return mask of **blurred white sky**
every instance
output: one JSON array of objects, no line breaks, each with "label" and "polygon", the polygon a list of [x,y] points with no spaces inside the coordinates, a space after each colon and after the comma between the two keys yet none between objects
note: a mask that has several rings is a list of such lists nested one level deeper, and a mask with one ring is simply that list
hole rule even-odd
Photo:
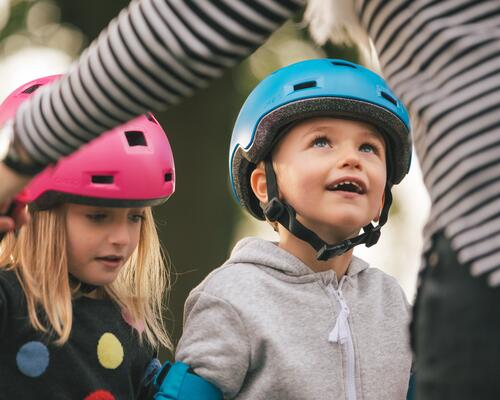
[{"label": "blurred white sky", "polygon": [[6,57],[0,58],[0,76],[5,78],[0,86],[0,99],[3,100],[9,93],[22,84],[31,80],[42,76],[63,73],[68,69],[71,59],[68,55],[58,50],[40,47],[27,47]]},{"label": "blurred white sky", "polygon": [[[59,23],[60,13],[59,8],[49,0],[33,2],[27,14],[25,28],[6,38],[2,43],[0,57],[0,75],[3,79],[0,88],[0,99],[3,100],[10,92],[23,83],[41,76],[63,73],[67,70],[73,58],[79,50],[83,42],[83,35],[76,29]],[[3,28],[9,17],[9,5],[17,0],[0,0],[0,29]]]}]

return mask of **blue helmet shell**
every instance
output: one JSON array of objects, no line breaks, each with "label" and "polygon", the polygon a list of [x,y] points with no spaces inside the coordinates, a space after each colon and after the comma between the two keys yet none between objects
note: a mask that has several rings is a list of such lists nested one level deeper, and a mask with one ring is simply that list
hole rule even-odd
[{"label": "blue helmet shell", "polygon": [[387,143],[388,175],[388,185],[399,183],[408,172],[411,158],[411,131],[408,113],[401,101],[395,96],[381,77],[368,69],[354,63],[338,59],[318,59],[304,61],[287,66],[274,72],[257,85],[243,105],[237,118],[233,131],[230,145],[229,158],[230,177],[234,194],[238,201],[256,217],[260,219],[264,218],[258,201],[251,190],[249,178],[257,163],[267,156],[287,126],[307,118],[326,116],[358,120],[372,124],[380,131]]}]

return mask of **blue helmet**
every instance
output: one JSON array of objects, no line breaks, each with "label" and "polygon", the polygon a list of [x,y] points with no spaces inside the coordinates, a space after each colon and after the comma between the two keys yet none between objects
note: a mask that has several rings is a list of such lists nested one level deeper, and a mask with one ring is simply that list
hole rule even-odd
[{"label": "blue helmet", "polygon": [[229,154],[230,178],[234,194],[241,205],[257,218],[265,219],[261,207],[250,186],[250,175],[258,162],[264,160],[287,127],[294,123],[307,118],[327,116],[357,120],[369,123],[376,127],[386,140],[387,150],[388,176],[387,187],[399,183],[408,172],[411,158],[411,131],[408,113],[401,101],[395,96],[381,77],[375,73],[357,64],[339,59],[317,59],[299,62],[277,70],[257,85],[245,102],[237,118],[232,135]]}]

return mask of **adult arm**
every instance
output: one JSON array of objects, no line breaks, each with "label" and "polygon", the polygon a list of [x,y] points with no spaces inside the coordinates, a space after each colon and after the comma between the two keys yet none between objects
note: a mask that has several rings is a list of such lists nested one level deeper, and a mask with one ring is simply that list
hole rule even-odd
[{"label": "adult arm", "polygon": [[[50,87],[43,88],[31,99],[21,106],[14,120],[16,152],[24,157],[20,160],[25,164],[47,165],[72,152],[98,135],[148,110],[159,110],[178,103],[219,76],[228,68],[236,64],[266,40],[269,35],[301,8],[305,0],[215,0],[211,1],[135,0],[119,14],[81,56],[66,76]],[[30,180],[19,171],[9,169],[0,162],[0,232],[11,230],[27,219],[24,214],[16,220],[5,216],[1,209],[9,206],[10,199]]]},{"label": "adult arm", "polygon": [[500,189],[500,143],[499,139],[500,87],[500,2],[493,0],[444,0],[437,2],[407,0],[396,2],[377,0],[360,0],[360,20],[374,41],[385,76],[395,93],[408,107],[414,118],[414,141],[425,183],[432,200],[431,213],[425,231],[428,247],[433,234],[444,230],[461,264],[470,264],[472,276],[487,274],[490,286],[500,286]]},{"label": "adult arm", "polygon": [[236,64],[266,40],[266,38],[303,5],[304,0],[225,0],[209,1],[144,0],[132,2],[129,7],[121,12],[89,47],[65,77],[49,88],[44,88],[29,101],[21,107],[15,118],[15,133],[32,160],[42,164],[48,164],[73,151],[99,134],[147,110],[159,110],[177,103],[222,74],[228,68]]}]

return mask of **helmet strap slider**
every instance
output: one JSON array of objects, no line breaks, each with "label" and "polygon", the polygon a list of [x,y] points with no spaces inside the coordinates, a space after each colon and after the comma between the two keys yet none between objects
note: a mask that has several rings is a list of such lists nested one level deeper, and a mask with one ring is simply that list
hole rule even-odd
[{"label": "helmet strap slider", "polygon": [[366,241],[365,243],[366,247],[370,247],[377,243],[380,237],[381,231],[380,232],[381,226],[379,225],[376,227],[374,229],[371,224],[369,226],[373,228],[370,230],[367,230],[365,226],[366,237]]},{"label": "helmet strap slider", "polygon": [[325,261],[333,257],[342,255],[356,245],[347,239],[342,242],[338,244],[333,245],[329,245],[325,243],[319,250],[316,255],[316,259],[321,261]]},{"label": "helmet strap slider", "polygon": [[266,217],[270,222],[274,222],[278,221],[278,220],[285,210],[285,208],[282,202],[277,197],[273,197],[265,206],[263,210],[264,213]]}]

